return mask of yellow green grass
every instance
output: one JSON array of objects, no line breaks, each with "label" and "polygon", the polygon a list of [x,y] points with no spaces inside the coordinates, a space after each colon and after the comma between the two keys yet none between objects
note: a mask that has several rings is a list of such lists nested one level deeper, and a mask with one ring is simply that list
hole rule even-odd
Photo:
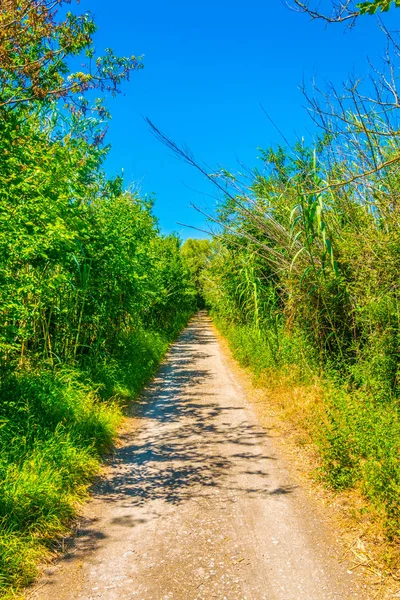
[{"label": "yellow green grass", "polygon": [[0,407],[0,598],[15,598],[20,590],[34,579],[39,562],[48,556],[55,539],[66,531],[79,506],[88,494],[88,487],[99,468],[102,456],[112,447],[123,412],[124,405],[133,400],[146,382],[153,374],[178,329],[168,334],[140,329],[125,340],[116,356],[85,370],[62,369],[58,371],[38,369],[14,371],[4,375],[0,385],[1,402]]}]

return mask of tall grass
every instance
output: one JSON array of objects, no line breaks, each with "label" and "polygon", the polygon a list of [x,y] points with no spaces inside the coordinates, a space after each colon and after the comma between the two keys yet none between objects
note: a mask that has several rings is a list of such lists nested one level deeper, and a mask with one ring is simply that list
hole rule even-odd
[{"label": "tall grass", "polygon": [[187,315],[182,314],[173,325],[160,332],[138,328],[119,340],[118,349],[113,355],[80,368],[61,367],[57,369],[26,368],[3,374],[0,387],[0,597],[12,597],[36,576],[38,562],[48,556],[54,539],[66,531],[71,518],[88,495],[88,488],[99,468],[102,457],[112,446],[125,406],[133,400],[154,373],[169,344],[187,320]]},{"label": "tall grass", "polygon": [[5,593],[29,582],[34,575],[37,560],[46,556],[49,543],[54,536],[64,531],[78,504],[87,495],[87,486],[98,469],[101,455],[111,447],[121,414],[117,405],[100,402],[92,386],[82,382],[79,373],[70,370],[57,373],[41,370],[37,371],[12,373],[1,382],[0,391],[2,400],[0,410],[1,427],[0,442],[0,592]]},{"label": "tall grass", "polygon": [[371,509],[370,518],[378,519],[388,539],[394,542],[400,537],[400,429],[399,404],[396,399],[384,402],[361,389],[353,389],[328,373],[320,377],[316,371],[310,369],[310,355],[305,356],[301,350],[301,340],[288,335],[282,342],[283,346],[279,365],[268,341],[268,336],[246,325],[236,324],[215,315],[214,320],[219,330],[228,341],[234,356],[241,365],[250,369],[257,383],[269,389],[268,398],[297,429],[306,441],[318,448],[319,460],[318,475],[335,490],[357,489],[367,500]]},{"label": "tall grass", "polygon": [[[183,258],[178,237],[161,235],[150,202],[122,190],[121,181],[107,181],[100,167],[102,151],[85,138],[78,144],[70,135],[60,142],[53,129],[40,125],[39,114],[29,115],[20,125],[13,145],[1,158],[5,172],[24,172],[24,186],[19,179],[6,186],[0,181],[0,202],[3,227],[0,232],[0,307],[2,315],[0,333],[0,593],[18,589],[32,578],[37,560],[45,555],[50,540],[65,528],[98,468],[102,455],[112,444],[123,405],[133,400],[154,371],[170,343],[196,306],[196,291]],[[26,151],[26,143],[36,140],[31,152]],[[0,110],[0,131],[5,124]],[[37,189],[43,190],[39,201]]]},{"label": "tall grass", "polygon": [[[234,184],[216,218],[221,225],[203,281],[207,302],[227,334],[240,361],[265,378],[295,377],[294,387],[317,378],[323,393],[314,413],[303,396],[305,410],[311,410],[310,418],[303,422],[319,449],[324,479],[333,489],[358,489],[383,523],[387,538],[400,539],[400,438],[399,434],[400,380],[400,298],[399,294],[400,246],[399,173],[397,159],[398,134],[386,124],[384,138],[378,135],[383,126],[379,119],[365,109],[364,131],[375,127],[375,139],[348,125],[344,135],[327,136],[311,149],[299,144],[291,152],[280,149],[262,153],[264,170],[255,172],[251,184],[245,186],[232,176],[228,177],[227,186],[234,178]],[[368,165],[384,160],[389,163],[385,169],[369,169]],[[357,117],[349,111],[346,118]]]},{"label": "tall grass", "polygon": [[33,577],[37,560],[45,556],[51,539],[63,531],[85,494],[104,452],[111,446],[124,404],[131,402],[155,370],[168,345],[196,307],[196,289],[176,235],[162,235],[152,209],[153,201],[125,189],[121,177],[108,178],[102,167],[110,147],[103,145],[109,114],[104,103],[106,91],[115,94],[130,72],[140,67],[140,60],[115,56],[111,49],[93,62],[96,73],[70,72],[70,57],[96,56],[91,39],[96,26],[91,17],[58,10],[69,1],[19,0],[0,4],[0,40],[0,316],[0,596],[15,592]]}]

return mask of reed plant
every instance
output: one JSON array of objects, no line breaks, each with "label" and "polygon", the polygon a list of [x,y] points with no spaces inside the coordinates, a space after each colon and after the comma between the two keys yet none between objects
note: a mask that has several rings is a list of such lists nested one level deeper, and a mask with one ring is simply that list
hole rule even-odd
[{"label": "reed plant", "polygon": [[[400,271],[399,170],[396,130],[370,112],[362,134],[354,135],[353,124],[358,116],[355,111],[345,117],[351,121],[351,148],[345,135],[325,135],[311,149],[300,143],[293,150],[271,149],[262,153],[264,168],[256,171],[251,184],[244,187],[231,175],[227,181],[231,186],[223,208],[214,219],[220,226],[215,235],[212,255],[203,277],[204,291],[208,305],[221,329],[227,336],[238,359],[267,381],[275,381],[278,373],[285,378],[289,372],[296,374],[294,386],[318,380],[323,392],[318,408],[303,422],[318,446],[322,463],[320,470],[326,482],[335,489],[357,489],[381,517],[387,537],[394,541],[400,537],[400,451],[399,420],[400,324],[398,275]],[[386,163],[386,168],[370,169],[369,164]],[[375,129],[376,137],[365,135],[366,127]],[[342,158],[351,153],[351,164]]]}]

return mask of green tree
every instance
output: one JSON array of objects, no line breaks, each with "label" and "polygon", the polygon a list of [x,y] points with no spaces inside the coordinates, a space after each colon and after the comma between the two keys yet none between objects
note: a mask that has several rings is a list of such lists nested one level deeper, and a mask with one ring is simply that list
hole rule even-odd
[{"label": "green tree", "polygon": [[[90,14],[76,15],[69,11],[64,16],[60,16],[60,10],[64,5],[71,4],[71,0],[3,0],[0,9],[0,107],[8,106],[14,108],[22,104],[30,104],[34,101],[49,103],[53,100],[62,99],[76,105],[87,105],[82,99],[83,93],[94,89],[116,93],[122,80],[127,78],[130,72],[140,67],[140,62],[135,56],[127,57],[117,57],[109,48],[103,57],[96,57],[93,42],[96,26]],[[71,59],[78,56],[86,63],[82,70],[71,70]]]},{"label": "green tree", "polygon": [[204,271],[211,256],[211,241],[208,239],[201,239],[189,238],[184,243],[181,250],[183,258],[191,274],[192,279],[196,287],[198,296],[198,303],[201,308],[204,304],[204,294],[203,290],[204,284]]}]

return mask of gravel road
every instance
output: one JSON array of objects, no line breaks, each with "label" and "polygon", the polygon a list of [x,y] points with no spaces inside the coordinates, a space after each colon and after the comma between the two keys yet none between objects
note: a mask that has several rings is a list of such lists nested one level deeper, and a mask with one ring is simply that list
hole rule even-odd
[{"label": "gravel road", "polygon": [[285,465],[276,452],[267,431],[260,426],[254,411],[226,360],[207,316],[201,312],[189,325],[171,349],[156,378],[143,397],[139,419],[132,419],[131,431],[126,432],[102,482],[95,487],[93,500],[87,505],[72,551],[55,565],[48,568],[29,597],[44,600],[224,600],[348,600],[367,598],[346,564],[338,560],[339,551],[326,524],[318,515],[304,491],[291,480]]}]

